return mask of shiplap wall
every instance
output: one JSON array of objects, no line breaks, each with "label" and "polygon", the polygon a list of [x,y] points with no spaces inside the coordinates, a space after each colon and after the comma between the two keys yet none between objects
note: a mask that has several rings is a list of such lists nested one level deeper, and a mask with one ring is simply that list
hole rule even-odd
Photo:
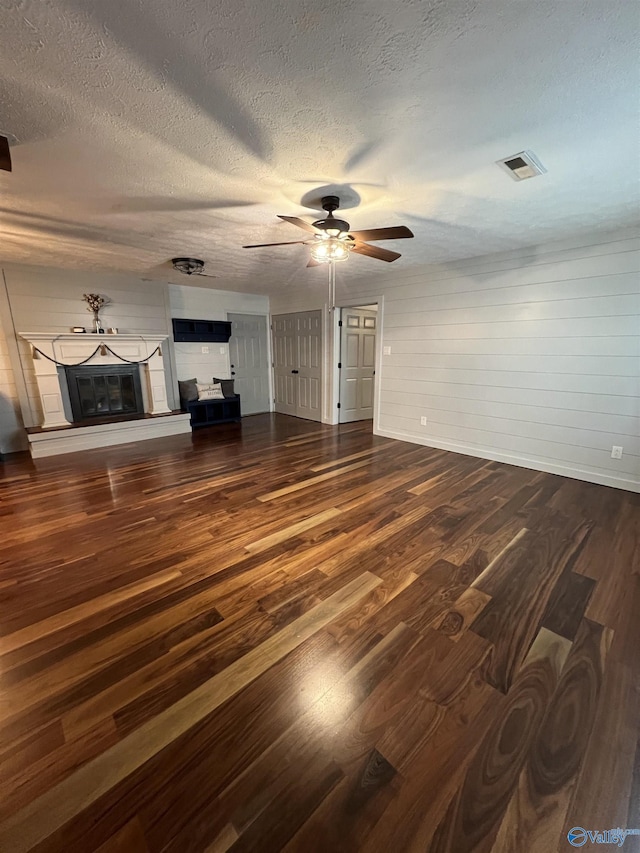
[{"label": "shiplap wall", "polygon": [[[640,241],[637,229],[627,229],[405,272],[399,263],[370,278],[338,282],[338,302],[343,305],[382,299],[382,347],[391,347],[391,354],[381,356],[378,387],[378,410],[373,430],[379,434],[624,488],[640,491]],[[611,459],[612,445],[624,447],[623,459]],[[308,308],[317,302],[318,294],[308,294]],[[420,416],[427,417],[427,426],[420,426]],[[271,309],[281,310],[274,298]]]},{"label": "shiplap wall", "polygon": [[[5,454],[25,450],[27,445],[20,412],[20,404],[9,348],[9,342],[5,329],[5,325],[10,323],[10,315],[0,310],[0,454]],[[4,292],[4,281],[0,280],[0,287]]]},{"label": "shiplap wall", "polygon": [[[16,334],[22,332],[69,332],[73,326],[92,327],[92,314],[86,311],[86,304],[83,300],[83,293],[99,293],[108,297],[112,301],[100,312],[104,327],[116,327],[121,333],[150,333],[171,335],[168,288],[166,283],[145,281],[131,276],[62,270],[40,267],[6,265],[3,270],[13,327],[5,330],[7,335],[14,335],[18,346],[19,362],[12,364],[14,372],[21,373],[26,391],[26,400],[21,400],[22,417],[26,426],[35,426],[41,423],[40,403],[29,345]],[[165,369],[169,407],[176,407],[171,359],[165,353]]]},{"label": "shiplap wall", "polygon": [[[227,312],[269,315],[269,299],[265,296],[181,285],[169,285],[171,317],[181,319],[227,320]],[[230,378],[229,347],[228,343],[175,343],[174,348],[177,379],[182,380],[195,378],[200,382],[210,382],[213,377]],[[209,349],[208,353],[202,353],[203,347]]]}]

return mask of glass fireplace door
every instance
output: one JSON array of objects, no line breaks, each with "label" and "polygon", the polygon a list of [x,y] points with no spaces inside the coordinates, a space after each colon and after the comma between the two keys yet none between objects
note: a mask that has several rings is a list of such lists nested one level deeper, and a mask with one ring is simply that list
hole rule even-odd
[{"label": "glass fireplace door", "polygon": [[143,404],[138,366],[107,366],[93,367],[88,365],[79,367],[67,368],[67,379],[74,421],[82,421],[94,418],[106,418],[143,413]]}]

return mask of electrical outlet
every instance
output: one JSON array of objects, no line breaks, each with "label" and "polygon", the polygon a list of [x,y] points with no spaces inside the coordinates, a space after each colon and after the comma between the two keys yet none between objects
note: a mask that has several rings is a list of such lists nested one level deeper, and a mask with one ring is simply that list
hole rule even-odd
[{"label": "electrical outlet", "polygon": [[425,416],[421,416],[420,420],[421,426],[426,426],[427,424],[427,417]]},{"label": "electrical outlet", "polygon": [[209,347],[207,346],[202,346],[201,349],[202,354],[209,354]]},{"label": "electrical outlet", "polygon": [[219,349],[220,354],[223,355],[226,353],[225,347],[221,346]]},{"label": "electrical outlet", "polygon": [[612,446],[611,457],[611,458],[616,459],[621,459],[623,455],[623,447],[619,446]]},{"label": "electrical outlet", "polygon": [[390,355],[391,353],[391,346],[383,346],[383,355]]}]

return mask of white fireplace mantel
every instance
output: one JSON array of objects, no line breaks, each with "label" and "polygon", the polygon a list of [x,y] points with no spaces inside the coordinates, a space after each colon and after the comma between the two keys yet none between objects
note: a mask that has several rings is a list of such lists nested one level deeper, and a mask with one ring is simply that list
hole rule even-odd
[{"label": "white fireplace mantel", "polygon": [[[48,359],[52,358],[66,366],[71,366],[84,361],[101,345],[106,345],[125,359],[137,362],[149,359],[140,365],[143,382],[145,403],[145,413],[154,415],[168,413],[164,363],[162,354],[153,351],[166,340],[167,335],[141,334],[97,334],[93,333],[77,334],[62,334],[38,332],[18,332],[20,336],[45,355],[39,354],[32,350],[33,363],[42,406],[44,429],[67,426],[71,423],[65,414],[64,399],[60,373],[56,364]],[[126,364],[107,350],[104,355],[99,351],[86,363],[94,365]]]}]

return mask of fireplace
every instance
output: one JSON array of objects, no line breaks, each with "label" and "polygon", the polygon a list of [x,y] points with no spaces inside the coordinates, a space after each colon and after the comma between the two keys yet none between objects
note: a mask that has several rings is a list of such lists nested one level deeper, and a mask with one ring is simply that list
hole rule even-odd
[{"label": "fireplace", "polygon": [[[171,411],[167,397],[167,379],[165,375],[165,358],[161,349],[167,335],[143,333],[118,333],[99,339],[96,335],[53,332],[19,332],[26,365],[30,350],[39,399],[28,412],[33,423],[27,428],[32,457],[36,458],[169,436],[191,434],[190,415],[186,413]],[[88,371],[101,378],[87,386],[83,381],[78,385],[77,377],[90,376]],[[72,388],[77,393],[75,413],[71,407]],[[66,372],[75,369],[81,371],[75,376]],[[97,344],[109,344],[103,348]]]},{"label": "fireplace", "polygon": [[65,371],[74,423],[98,419],[102,421],[144,414],[144,405],[138,365],[114,365],[88,365],[67,367]]}]

